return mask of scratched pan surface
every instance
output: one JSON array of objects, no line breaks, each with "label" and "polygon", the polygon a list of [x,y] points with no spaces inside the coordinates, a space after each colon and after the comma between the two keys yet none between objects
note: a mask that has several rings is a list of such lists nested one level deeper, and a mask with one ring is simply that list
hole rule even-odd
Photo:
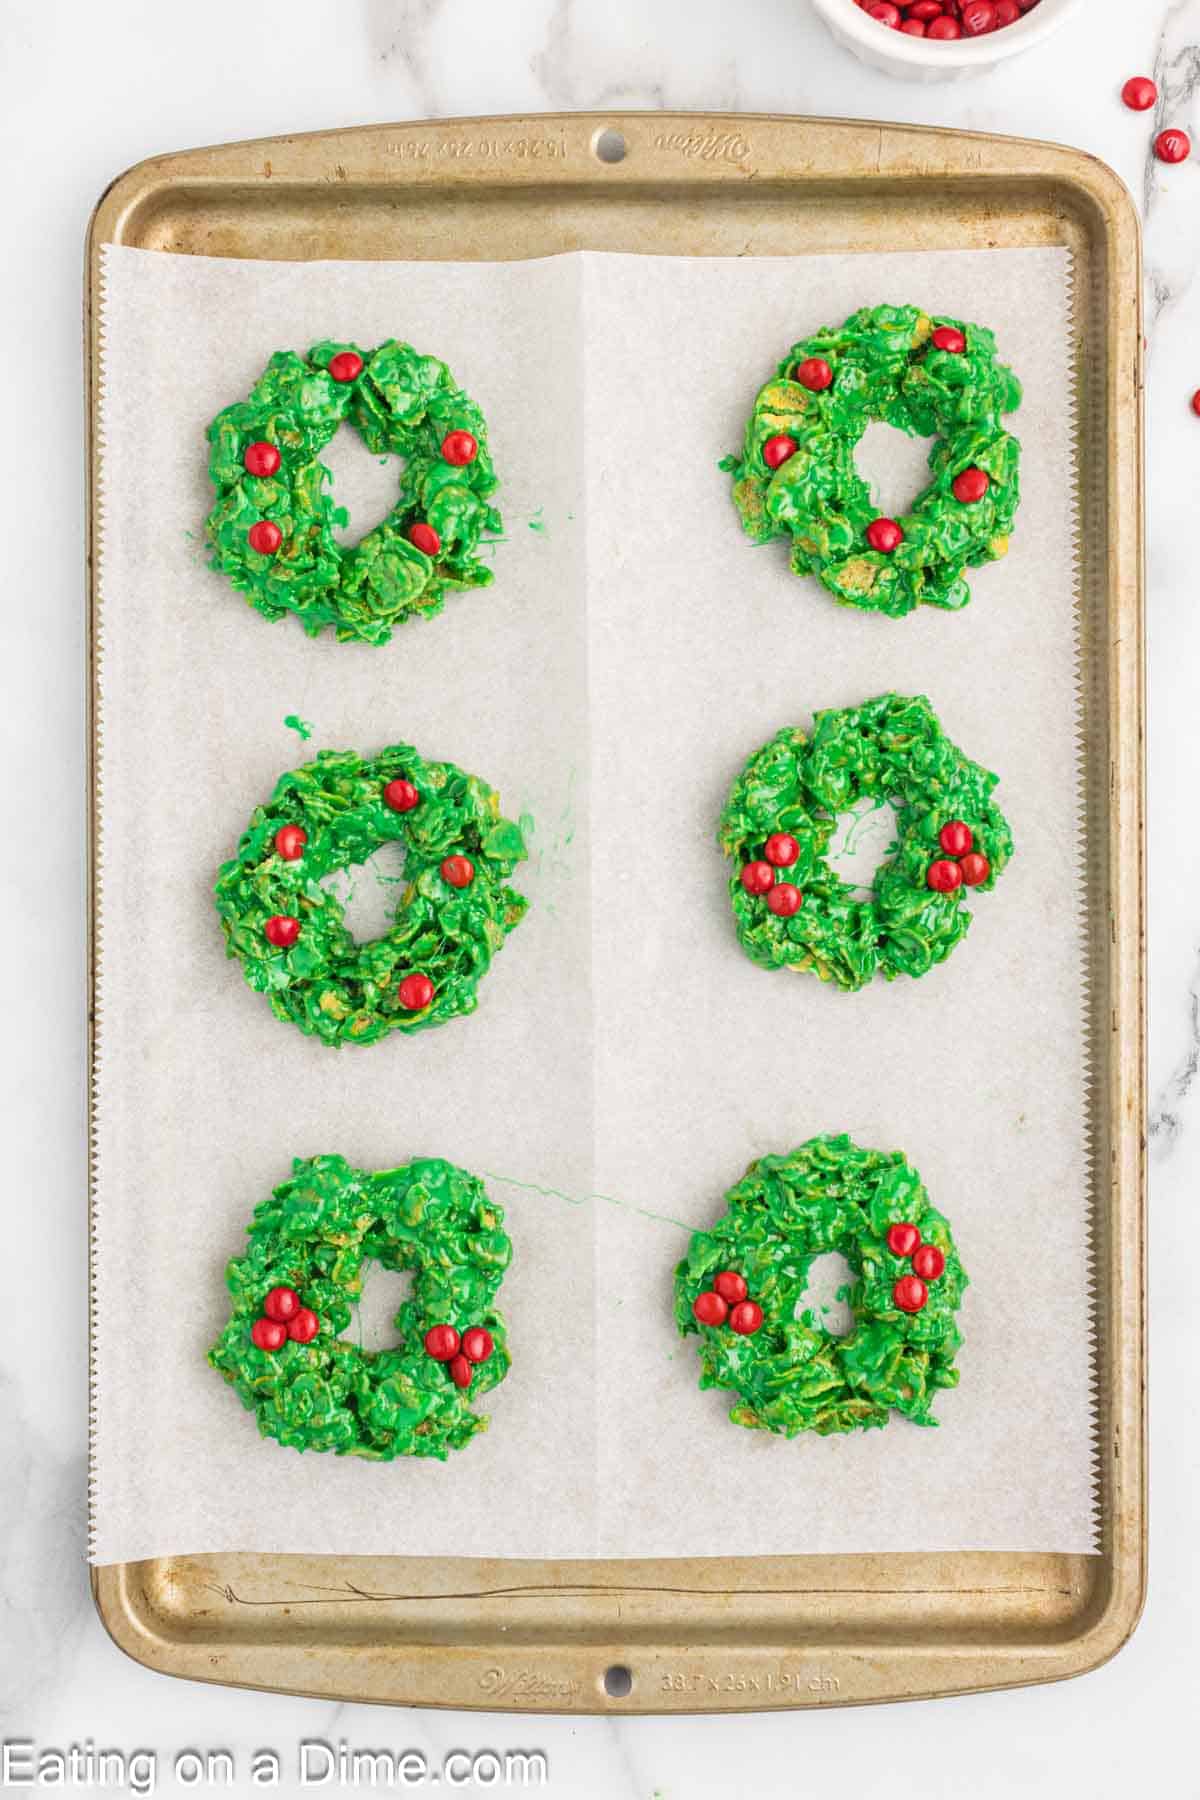
[{"label": "scratched pan surface", "polygon": [[[1075,255],[1074,352],[1078,386],[1082,561],[1079,599],[1087,754],[1091,1194],[1097,1307],[1099,1554],[929,1554],[567,1563],[244,1554],[194,1555],[94,1568],[93,1589],[104,1624],[123,1650],[154,1669],[195,1679],[368,1701],[567,1712],[721,1711],[915,1698],[1062,1678],[1094,1668],[1124,1644],[1141,1611],[1145,1563],[1144,1354],[1144,964],[1140,242],[1133,206],[1116,176],[1089,156],[1056,146],[917,128],[763,116],[620,114],[469,120],[362,128],[168,155],[139,165],[108,188],[92,219],[86,280],[93,520],[99,249],[104,242],[183,254],[292,260],[347,258],[508,259],[577,249],[737,256],[1066,245]],[[605,1674],[629,1670],[629,1692],[608,1692]]]}]

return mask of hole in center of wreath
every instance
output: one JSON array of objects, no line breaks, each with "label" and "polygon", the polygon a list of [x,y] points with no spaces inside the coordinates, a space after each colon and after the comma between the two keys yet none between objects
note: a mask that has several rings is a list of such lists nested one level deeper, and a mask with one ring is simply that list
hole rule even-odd
[{"label": "hole in center of wreath", "polygon": [[826,854],[826,864],[855,889],[857,897],[865,900],[872,896],[875,877],[880,866],[895,852],[898,842],[898,825],[895,810],[887,803],[865,797],[838,817]]},{"label": "hole in center of wreath", "polygon": [[810,1268],[804,1293],[794,1309],[794,1317],[816,1329],[821,1329],[836,1337],[846,1336],[853,1327],[854,1319],[847,1297],[854,1283],[854,1276],[845,1258],[838,1251],[830,1251],[814,1259]]},{"label": "hole in center of wreath", "polygon": [[364,1267],[362,1295],[342,1336],[347,1341],[366,1351],[375,1352],[396,1347],[398,1339],[395,1317],[402,1304],[412,1297],[413,1271],[392,1271],[373,1261]]},{"label": "hole in center of wreath", "polygon": [[935,439],[912,437],[896,428],[881,422],[872,422],[867,427],[855,450],[855,461],[859,474],[869,487],[878,516],[896,519],[911,509],[914,499],[928,485],[930,478],[928,456]]},{"label": "hole in center of wreath", "polygon": [[345,924],[356,944],[365,944],[381,937],[391,928],[404,887],[405,846],[400,841],[390,841],[382,845],[361,863],[350,868],[336,871],[323,879],[320,885],[327,891],[333,893],[342,905]]},{"label": "hole in center of wreath", "polygon": [[336,514],[333,526],[334,539],[344,548],[352,547],[385,518],[395,505],[405,458],[391,455],[380,456],[370,451],[357,431],[343,424],[320,457],[332,475],[330,490]]}]

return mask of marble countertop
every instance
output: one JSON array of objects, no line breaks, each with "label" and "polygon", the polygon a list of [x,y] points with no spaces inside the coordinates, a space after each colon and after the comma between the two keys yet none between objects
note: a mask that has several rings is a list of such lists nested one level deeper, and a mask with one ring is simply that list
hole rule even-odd
[{"label": "marble countertop", "polygon": [[[1192,1546],[1200,1425],[1192,1399],[1191,1213],[1200,1173],[1200,909],[1200,832],[1190,808],[1200,783],[1200,736],[1193,728],[1200,636],[1192,563],[1200,435],[1187,399],[1200,384],[1200,158],[1169,170],[1149,156],[1155,116],[1128,113],[1116,97],[1128,74],[1154,73],[1164,97],[1161,120],[1200,132],[1200,0],[1091,0],[1043,50],[973,81],[911,87],[864,68],[835,46],[803,0],[287,0],[180,8],[123,0],[91,8],[8,0],[0,10],[0,148],[8,178],[0,328],[6,388],[24,425],[0,439],[7,526],[3,739],[14,760],[6,832],[26,871],[3,890],[4,940],[21,948],[7,978],[3,1071],[9,1141],[5,1296],[0,1329],[0,1739],[157,1748],[159,1792],[178,1792],[170,1762],[184,1748],[230,1749],[244,1774],[228,1792],[252,1792],[244,1772],[252,1750],[274,1746],[290,1761],[301,1738],[424,1749],[542,1747],[553,1794],[639,1800],[827,1793],[849,1778],[860,1796],[1120,1795],[1189,1753],[1200,1612],[1200,1565]],[[1152,1577],[1147,1614],[1131,1645],[1107,1668],[1076,1683],[922,1706],[718,1719],[564,1720],[353,1708],[171,1682],[140,1669],[111,1648],[91,1608],[85,1569],[84,803],[80,285],[82,237],[97,192],[119,170],[157,151],[281,132],[424,116],[608,107],[759,110],[917,121],[1054,139],[1086,148],[1112,164],[1138,197],[1146,227],[1150,529],[1152,1161]]]}]

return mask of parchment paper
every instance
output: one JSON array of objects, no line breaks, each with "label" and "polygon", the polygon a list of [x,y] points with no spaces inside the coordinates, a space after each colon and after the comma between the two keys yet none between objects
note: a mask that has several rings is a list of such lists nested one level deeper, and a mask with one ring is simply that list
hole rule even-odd
[{"label": "parchment paper", "polygon": [[[1060,250],[729,261],[582,255],[513,264],[267,264],[106,250],[102,411],[100,948],[93,1559],[224,1550],[591,1557],[974,1549],[1085,1551],[1095,1548],[1085,1176],[1068,259]],[[204,1357],[226,1313],[223,1273],[255,1205],[300,1156],[333,1149],[366,1168],[439,1153],[485,1176],[507,1209],[515,1256],[501,1296],[516,1357],[511,1378],[488,1399],[492,1429],[446,1465],[298,1456],[267,1442]],[[481,774],[536,824],[533,858],[517,878],[535,904],[484,982],[478,1014],[417,1038],[334,1052],[276,1020],[226,956],[209,894],[216,868],[279,773],[327,746],[373,750],[401,738]],[[250,387],[270,353],[329,335],[371,344],[397,334],[445,358],[488,414],[508,536],[495,550],[496,583],[375,649],[306,639],[294,621],[266,624],[204,559],[206,423]],[[795,337],[886,297],[989,323],[1025,383],[1023,501],[1009,559],[973,576],[970,608],[891,622],[837,608],[817,585],[788,575],[783,545],[755,549],[741,535],[716,458],[736,446],[756,388]],[[696,1354],[673,1335],[672,1266],[753,1156],[835,1129],[910,1154],[954,1228],[969,1273],[961,1386],[939,1400],[937,1431],[901,1423],[849,1440],[785,1442],[729,1425],[730,1396],[698,1392]],[[997,772],[1018,855],[961,947],[930,976],[843,996],[809,978],[755,970],[736,946],[714,832],[722,797],[744,759],[782,724],[889,689],[929,693],[950,736]],[[920,484],[924,447],[875,430],[862,458],[894,508]],[[387,506],[380,476],[336,440],[337,487],[361,531]],[[396,1296],[382,1273],[362,1306],[375,1342]],[[314,725],[306,745],[283,722],[292,713]]]}]

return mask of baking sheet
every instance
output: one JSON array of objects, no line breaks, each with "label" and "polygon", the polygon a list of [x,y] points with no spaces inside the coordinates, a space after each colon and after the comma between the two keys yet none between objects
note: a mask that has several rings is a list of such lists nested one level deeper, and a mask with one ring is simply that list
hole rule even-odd
[{"label": "baking sheet", "polygon": [[[271,265],[105,251],[100,533],[100,1048],[97,1101],[95,1561],[222,1549],[538,1556],[651,1556],[887,1550],[1094,1548],[1079,921],[1067,254],[1061,250],[752,261],[581,256],[506,265]],[[487,1175],[507,1208],[517,1254],[503,1294],[518,1364],[489,1402],[493,1430],[448,1466],[300,1458],[265,1442],[202,1358],[224,1315],[220,1273],[255,1203],[299,1155],[326,1148],[371,1167],[437,1152]],[[208,897],[212,872],[279,771],[326,744],[371,749],[400,737],[476,770],[539,824],[525,886],[536,905],[489,975],[477,1017],[421,1038],[335,1054],[279,1024],[226,960]],[[489,414],[510,538],[496,550],[497,584],[376,650],[306,640],[292,621],[269,627],[203,561],[204,425],[249,386],[271,350],[338,331],[367,344],[398,333],[446,357]],[[1009,559],[975,576],[972,608],[893,623],[845,612],[740,536],[715,459],[736,442],[754,389],[794,336],[887,296],[987,321],[1024,380],[1025,501]],[[910,1153],[954,1227],[969,1271],[961,1388],[941,1399],[936,1433],[898,1424],[856,1440],[786,1444],[725,1425],[727,1399],[695,1389],[695,1352],[672,1338],[672,1264],[752,1155],[836,1128]],[[925,979],[848,996],[748,965],[734,943],[712,829],[740,762],[781,724],[888,688],[927,692],[966,752],[998,769],[1019,855],[951,961]],[[315,724],[306,748],[281,723],[292,712]],[[917,475],[908,444],[883,485]]]}]

